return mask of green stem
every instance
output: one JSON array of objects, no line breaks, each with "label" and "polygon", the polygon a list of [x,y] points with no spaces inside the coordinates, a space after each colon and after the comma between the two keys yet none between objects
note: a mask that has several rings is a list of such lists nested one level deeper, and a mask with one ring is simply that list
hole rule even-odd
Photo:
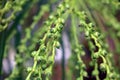
[{"label": "green stem", "polygon": [[65,54],[64,56],[65,52],[64,49],[64,45],[61,39],[62,51],[62,80],[65,80]]},{"label": "green stem", "polygon": [[[95,66],[95,70],[99,71],[98,70],[98,65],[96,61]],[[100,80],[98,74],[96,76],[96,80]]]},{"label": "green stem", "polygon": [[4,30],[4,31],[0,33],[0,76],[2,73],[2,62],[4,54],[5,44],[6,39],[4,38],[6,38],[5,34],[6,30]]}]

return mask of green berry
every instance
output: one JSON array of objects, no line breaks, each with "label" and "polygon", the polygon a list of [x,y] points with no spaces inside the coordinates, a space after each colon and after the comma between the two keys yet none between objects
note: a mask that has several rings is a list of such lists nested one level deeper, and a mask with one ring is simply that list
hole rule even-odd
[{"label": "green berry", "polygon": [[78,71],[79,68],[78,64],[77,66],[76,64],[75,69],[77,69]]},{"label": "green berry", "polygon": [[84,77],[87,77],[88,75],[86,71],[84,71],[83,74]]},{"label": "green berry", "polygon": [[27,69],[28,72],[32,71],[32,69],[33,68],[29,67]]},{"label": "green berry", "polygon": [[38,51],[33,51],[32,54],[32,56],[35,56],[37,52]]},{"label": "green berry", "polygon": [[55,17],[52,15],[50,15],[49,18],[51,20]]},{"label": "green berry", "polygon": [[92,73],[93,76],[95,76],[99,74],[98,70],[94,70]]},{"label": "green berry", "polygon": [[51,28],[50,31],[51,33],[55,33],[56,32],[55,28]]},{"label": "green berry", "polygon": [[106,64],[102,63],[100,65],[100,70],[102,71],[106,71]]},{"label": "green berry", "polygon": [[52,37],[52,34],[50,33],[47,34],[49,39],[50,38]]},{"label": "green berry", "polygon": [[41,51],[45,51],[46,47],[46,46],[43,45],[39,48],[41,48]]},{"label": "green berry", "polygon": [[98,53],[94,53],[92,57],[93,59],[97,59],[99,56],[99,54]]},{"label": "green berry", "polygon": [[60,48],[60,44],[57,40],[56,44],[56,48]]},{"label": "green berry", "polygon": [[75,51],[75,53],[79,53],[79,49],[77,48],[73,51]]}]

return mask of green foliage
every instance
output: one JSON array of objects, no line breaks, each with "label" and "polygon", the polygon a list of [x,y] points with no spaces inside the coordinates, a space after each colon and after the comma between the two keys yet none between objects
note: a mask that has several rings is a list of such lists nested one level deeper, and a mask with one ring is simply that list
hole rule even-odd
[{"label": "green foliage", "polygon": [[[69,61],[68,61],[70,69],[68,77],[71,77],[72,73],[74,73],[75,80],[82,80],[87,79],[90,77],[88,69],[88,66],[94,68],[91,72],[91,76],[96,78],[94,79],[99,80],[101,80],[100,75],[101,71],[102,72],[106,74],[104,80],[120,80],[119,71],[120,70],[119,66],[116,66],[115,63],[116,60],[113,59],[115,55],[120,55],[120,49],[119,51],[120,45],[120,39],[119,41],[120,35],[120,24],[117,20],[115,16],[115,15],[119,9],[119,7],[120,3],[116,0],[80,0],[66,0],[58,2],[59,1],[54,0],[48,1],[50,0],[45,0],[45,2],[41,0],[20,0],[3,0],[1,1],[0,2],[0,60],[0,71],[2,76],[2,61],[4,57],[7,53],[6,48],[9,44],[10,43],[12,38],[14,38],[14,42],[13,46],[15,47],[16,53],[16,66],[10,75],[6,80],[14,80],[18,79],[23,80],[51,80],[52,73],[53,71],[53,67],[55,63],[55,59],[56,49],[59,49],[63,43],[61,42],[62,34],[63,31],[66,31],[66,27],[69,28],[68,31],[70,41],[71,49],[71,53],[72,53]],[[109,36],[113,39],[115,47],[115,50],[111,50],[109,46],[113,46],[108,42],[106,40],[108,37]],[[89,54],[85,51],[85,46],[82,42],[82,38],[86,39],[88,45],[88,49],[90,50]],[[88,54],[90,59],[87,64],[83,58],[83,57],[88,56]],[[59,5],[52,10],[52,6],[50,6],[56,4],[54,3],[59,3]],[[33,12],[33,14],[30,14],[33,9],[35,8],[36,12]],[[27,18],[31,17],[31,15],[32,15],[32,20],[28,20]],[[27,63],[32,59],[31,63],[27,65]],[[85,37],[80,37],[83,33]],[[19,26],[22,26],[21,29],[19,29]],[[50,14],[48,18],[47,14]],[[45,17],[45,20],[41,20]],[[117,61],[120,63],[120,60]],[[64,50],[63,53],[64,55]],[[110,61],[113,60],[115,61]]]}]

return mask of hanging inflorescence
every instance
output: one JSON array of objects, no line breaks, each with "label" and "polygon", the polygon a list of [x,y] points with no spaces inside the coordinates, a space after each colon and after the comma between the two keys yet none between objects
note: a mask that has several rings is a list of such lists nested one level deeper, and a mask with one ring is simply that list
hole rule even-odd
[{"label": "hanging inflorescence", "polygon": [[[92,73],[92,75],[96,77],[97,80],[101,80],[99,78],[99,72],[98,68],[100,68],[101,71],[106,72],[106,76],[105,80],[114,79],[119,79],[119,75],[114,71],[113,72],[114,67],[112,67],[112,64],[110,60],[111,58],[111,52],[110,54],[107,50],[106,52],[105,46],[106,46],[102,40],[103,36],[104,35],[102,35],[96,30],[95,29],[94,25],[91,23],[86,23],[85,20],[86,22],[86,17],[84,12],[80,12],[76,11],[76,12],[74,11],[77,16],[79,16],[80,22],[80,26],[83,27],[86,37],[89,41],[90,43],[91,39],[92,39],[94,43],[92,43],[90,44],[91,52],[92,53],[91,56],[92,59],[91,64],[94,65],[94,69]],[[98,58],[101,58],[102,60],[102,64],[101,62],[99,66],[98,62]],[[95,48],[97,48],[96,52],[95,49]],[[93,47],[94,46],[96,47]]]},{"label": "hanging inflorescence", "polygon": [[63,18],[66,12],[69,7],[66,3],[65,1],[63,4],[61,4],[58,6],[56,14],[50,15],[48,20],[46,21],[44,25],[46,26],[48,30],[46,32],[42,39],[39,40],[39,45],[40,43],[39,49],[37,51],[33,51],[32,54],[32,55],[34,58],[34,63],[32,68],[28,68],[28,71],[29,73],[26,79],[27,80],[29,80],[31,76],[36,75],[37,75],[39,76],[35,78],[39,79],[43,79],[43,76],[47,76],[44,78],[47,80],[49,80],[50,76],[52,73],[52,67],[54,63],[55,53],[56,48],[60,48],[58,47],[60,46],[59,39],[61,35],[61,32],[65,22],[63,21],[65,21],[64,18]]},{"label": "hanging inflorescence", "polygon": [[[9,29],[5,32],[10,32],[9,30],[12,30],[13,26],[16,26],[17,28],[14,29],[15,32],[11,32],[11,33],[12,37],[19,31],[22,33],[22,31],[26,33],[25,34],[24,37],[20,39],[20,43],[17,45],[16,52],[19,54],[16,54],[16,58],[17,68],[14,69],[12,75],[7,79],[15,79],[16,76],[20,75],[20,70],[22,71],[21,72],[26,70],[21,70],[21,68],[23,68],[27,67],[26,72],[22,72],[26,75],[26,80],[50,80],[51,78],[53,66],[55,62],[56,49],[59,48],[62,43],[60,43],[60,40],[62,36],[62,32],[65,26],[65,22],[66,24],[68,20],[69,22],[69,28],[70,28],[68,32],[70,40],[71,50],[72,54],[69,62],[73,64],[71,70],[70,69],[72,76],[74,71],[75,71],[75,75],[74,76],[76,80],[82,80],[87,79],[91,76],[95,78],[96,80],[100,80],[100,74],[102,71],[105,75],[105,76],[104,80],[119,80],[120,78],[119,74],[116,68],[115,67],[113,59],[114,54],[113,53],[109,51],[109,47],[105,40],[107,36],[111,35],[114,40],[116,49],[115,51],[119,54],[119,45],[120,29],[120,25],[118,21],[116,21],[115,16],[114,18],[115,13],[119,6],[119,4],[117,0],[116,1],[108,0],[101,0],[99,1],[93,0],[93,2],[89,0],[90,1],[84,0],[65,0],[59,4],[55,10],[51,13],[46,21],[40,25],[38,24],[42,18],[45,14],[45,12],[50,12],[50,8],[49,10],[51,4],[42,5],[38,6],[40,7],[36,15],[33,16],[33,20],[32,23],[30,23],[29,27],[27,26],[24,28],[21,27],[25,24],[25,18],[28,17],[30,9],[37,3],[41,3],[40,2],[39,0],[31,0],[33,1],[25,0],[11,0],[3,1],[4,0],[0,1],[0,32],[2,32],[6,29]],[[85,45],[80,42],[81,37],[79,36],[84,35],[84,39],[86,39],[88,46],[86,46],[90,49],[90,53],[86,53],[86,51],[84,48]],[[86,55],[90,57],[90,61],[87,62],[90,64],[86,64],[83,58]],[[30,3],[26,10],[27,11],[23,14],[22,15],[23,7],[23,6],[28,5],[27,3]],[[27,65],[27,60],[31,59],[32,58],[33,62],[34,63],[30,63],[31,67]],[[90,75],[87,70],[88,67],[92,67],[93,69]],[[18,30],[17,26],[21,26],[20,28],[25,30]],[[22,16],[20,15],[19,21],[17,17],[21,12]],[[14,22],[15,18],[19,22]],[[97,26],[101,26],[101,28],[95,27]],[[15,25],[12,25],[12,20]],[[99,23],[97,24],[92,24],[94,23]],[[105,27],[106,25],[110,27]],[[1,35],[0,38],[2,39]],[[100,31],[98,30],[101,29]]]},{"label": "hanging inflorescence", "polygon": [[[22,7],[27,1],[28,0],[22,1],[14,0],[16,1],[9,0],[9,2],[8,0],[2,8],[1,6],[0,13],[0,22],[1,20],[0,25],[0,32],[7,28],[12,20],[14,20],[18,12],[22,11]],[[1,4],[2,6],[2,3]]]}]

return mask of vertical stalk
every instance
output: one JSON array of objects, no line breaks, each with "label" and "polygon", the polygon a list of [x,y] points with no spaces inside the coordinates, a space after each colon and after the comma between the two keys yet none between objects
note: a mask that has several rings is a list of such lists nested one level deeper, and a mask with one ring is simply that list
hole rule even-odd
[{"label": "vertical stalk", "polygon": [[65,55],[64,46],[62,41],[62,37],[60,41],[61,42],[62,50],[62,66],[61,64],[62,68],[62,80],[65,80],[65,57],[64,53]]},{"label": "vertical stalk", "polygon": [[5,36],[5,34],[6,30],[5,30],[1,32],[0,35],[0,77],[2,73],[2,62],[4,53],[5,43],[5,39],[6,41]]}]

